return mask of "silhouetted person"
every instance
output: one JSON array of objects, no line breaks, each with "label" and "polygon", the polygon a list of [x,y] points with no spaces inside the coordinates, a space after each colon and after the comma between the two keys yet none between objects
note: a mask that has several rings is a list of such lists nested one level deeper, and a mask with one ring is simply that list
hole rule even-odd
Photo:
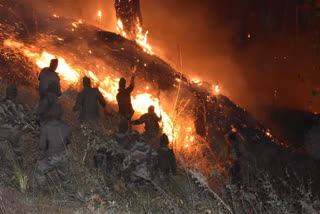
[{"label": "silhouetted person", "polygon": [[133,91],[134,87],[134,82],[135,76],[133,75],[131,79],[131,80],[130,84],[128,88],[126,88],[126,80],[123,78],[120,79],[119,84],[118,94],[116,95],[117,103],[118,101],[119,113],[120,115],[129,120],[131,120],[132,116],[133,116],[134,112],[131,101],[131,92]]},{"label": "silhouetted person", "polygon": [[39,91],[40,99],[42,99],[45,94],[47,89],[51,83],[57,83],[58,87],[57,94],[57,96],[60,96],[61,94],[60,80],[59,75],[55,72],[57,68],[58,64],[58,59],[52,59],[50,63],[50,67],[47,67],[43,68],[39,75],[38,80],[40,81],[39,84]]},{"label": "silhouetted person", "polygon": [[227,144],[228,148],[228,152],[231,162],[232,160],[232,165],[229,171],[230,174],[232,178],[232,183],[238,185],[242,185],[243,183],[244,171],[244,167],[245,163],[244,162],[248,155],[247,147],[247,143],[245,139],[244,138],[234,126],[231,126],[231,130],[225,135],[225,140]]},{"label": "silhouetted person", "polygon": [[152,138],[156,138],[159,137],[160,133],[160,129],[159,122],[160,122],[162,118],[161,116],[159,117],[156,115],[154,106],[149,106],[148,111],[148,113],[144,114],[137,120],[132,121],[132,125],[139,125],[144,123],[145,125],[145,131],[143,134],[143,138],[149,139],[148,140],[150,143],[152,139]]},{"label": "silhouetted person", "polygon": [[60,103],[58,99],[59,87],[59,86],[56,82],[52,82],[49,86],[46,91],[39,103],[37,113],[41,122],[45,121],[54,117],[56,117],[60,119],[62,115],[62,108]]},{"label": "silhouetted person", "polygon": [[170,180],[169,179],[170,174],[175,175],[176,175],[176,169],[177,169],[175,156],[173,150],[168,147],[169,141],[168,137],[166,134],[162,134],[160,138],[160,147],[157,151],[158,156],[157,157],[158,161],[157,166],[157,170],[159,171],[160,175],[160,181],[166,183]]},{"label": "silhouetted person", "polygon": [[94,120],[98,119],[99,115],[98,114],[98,101],[102,107],[105,108],[106,104],[104,97],[98,89],[99,88],[92,88],[91,85],[91,81],[88,77],[84,77],[83,80],[83,84],[84,88],[80,93],[77,98],[76,103],[73,109],[73,111],[80,111],[80,115],[79,119],[82,120]]},{"label": "silhouetted person", "polygon": [[30,115],[26,108],[22,104],[17,101],[17,97],[18,91],[16,85],[12,84],[7,87],[6,92],[6,96],[4,100],[0,100],[0,140],[8,140],[12,147],[13,151],[15,154],[19,163],[21,164],[23,159],[23,154],[21,150],[21,145],[23,142],[23,136],[26,132],[25,128],[30,126],[33,130],[35,126],[32,123],[30,119]]},{"label": "silhouetted person", "polygon": [[39,141],[40,157],[41,159],[37,161],[36,165],[35,174],[35,178],[39,185],[40,189],[45,191],[49,190],[47,182],[47,173],[51,171],[56,170],[61,180],[62,186],[66,192],[71,190],[71,180],[70,157],[67,146],[71,143],[71,128],[68,124],[61,120],[57,119],[60,115],[56,115],[56,117],[53,116],[53,118],[44,122],[40,129],[40,143]]}]

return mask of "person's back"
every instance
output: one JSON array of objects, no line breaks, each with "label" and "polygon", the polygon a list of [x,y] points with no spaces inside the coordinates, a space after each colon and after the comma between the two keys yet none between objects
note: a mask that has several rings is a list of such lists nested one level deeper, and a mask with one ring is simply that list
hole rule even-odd
[{"label": "person's back", "polygon": [[46,91],[50,84],[55,83],[57,83],[59,88],[57,92],[58,97],[59,96],[61,95],[60,80],[59,76],[55,71],[58,65],[58,60],[54,59],[52,61],[51,59],[50,67],[43,68],[39,75],[38,80],[40,81],[39,84],[39,94],[41,99],[44,95],[45,95]]},{"label": "person's back", "polygon": [[39,141],[40,156],[41,158],[37,161],[34,176],[41,190],[48,191],[47,173],[51,171],[56,170],[58,175],[61,178],[62,186],[66,192],[71,190],[70,156],[67,147],[71,142],[71,128],[68,124],[61,120],[55,119],[45,121],[41,126],[40,131],[40,143]]},{"label": "person's back", "polygon": [[146,132],[155,131],[153,132],[158,132],[160,127],[159,126],[159,118],[154,112],[152,113],[148,113],[143,116],[143,120],[145,121],[145,128]]},{"label": "person's back", "polygon": [[129,119],[133,116],[134,112],[131,101],[131,94],[134,88],[134,75],[131,80],[131,82],[128,88],[125,87],[126,83],[125,79],[123,78],[120,79],[118,93],[116,96],[117,101],[119,110],[119,114],[123,116],[124,118]]},{"label": "person's back", "polygon": [[133,114],[133,108],[131,102],[131,91],[127,89],[129,88],[125,88],[123,89],[119,89],[119,91],[117,95],[116,96],[118,104],[119,112],[122,115],[126,117],[128,117]]},{"label": "person's back", "polygon": [[91,84],[91,82],[89,78],[85,77],[83,80],[84,88],[80,93],[77,98],[76,104],[74,107],[74,111],[76,111],[80,110],[80,120],[94,120],[98,118],[98,101],[103,107],[107,106],[103,96],[100,91],[96,88],[92,88],[90,84]]},{"label": "person's back", "polygon": [[39,114],[40,121],[44,121],[50,119],[54,117],[56,117],[59,119],[61,118],[63,111],[62,113],[62,108],[57,96],[57,94],[52,92],[47,92],[40,101],[39,104],[37,112],[38,116]]},{"label": "person's back", "polygon": [[71,128],[68,124],[61,120],[59,120],[53,119],[55,120],[50,120],[45,122],[41,127],[40,132],[40,146],[39,144],[40,150],[41,150],[45,152],[48,157],[52,156],[59,153],[67,150],[67,145],[70,141],[71,133]]},{"label": "person's back", "polygon": [[170,174],[171,172],[174,176],[176,173],[176,161],[175,156],[173,150],[168,147],[169,141],[169,140],[166,134],[162,134],[160,138],[160,147],[157,151],[158,156],[157,157],[158,162],[157,163],[157,167],[160,172],[166,175]]}]

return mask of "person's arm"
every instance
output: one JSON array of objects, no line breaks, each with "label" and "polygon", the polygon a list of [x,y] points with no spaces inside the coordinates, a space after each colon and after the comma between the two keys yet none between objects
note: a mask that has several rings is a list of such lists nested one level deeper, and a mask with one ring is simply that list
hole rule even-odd
[{"label": "person's arm", "polygon": [[126,89],[131,93],[132,92],[134,88],[135,83],[134,79],[135,81],[135,75],[133,74],[131,78],[130,84],[128,88]]},{"label": "person's arm", "polygon": [[84,95],[83,90],[77,97],[75,105],[73,108],[73,111],[79,111],[81,108],[83,104],[84,99]]},{"label": "person's arm", "polygon": [[40,137],[39,148],[41,152],[45,152],[48,148],[47,141],[47,131],[45,127],[41,127],[40,130]]},{"label": "person's arm", "polygon": [[139,125],[144,123],[145,121],[145,115],[143,115],[137,120],[135,120],[130,123],[133,125]]},{"label": "person's arm", "polygon": [[97,91],[97,98],[100,104],[105,108],[106,104],[106,102],[101,92],[97,89],[98,93]]}]

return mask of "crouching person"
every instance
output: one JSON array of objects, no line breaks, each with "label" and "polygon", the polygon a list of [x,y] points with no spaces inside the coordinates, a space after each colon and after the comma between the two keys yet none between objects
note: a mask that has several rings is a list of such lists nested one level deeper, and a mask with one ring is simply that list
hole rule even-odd
[{"label": "crouching person", "polygon": [[40,151],[43,157],[36,163],[35,178],[41,190],[46,191],[48,190],[47,177],[47,173],[56,170],[61,180],[63,189],[66,191],[71,191],[71,182],[70,163],[70,159],[67,147],[71,142],[71,128],[68,124],[61,120],[55,119],[50,119],[43,123],[42,127],[40,129]]},{"label": "crouching person", "polygon": [[177,168],[176,165],[176,161],[175,156],[173,150],[168,147],[169,141],[168,137],[166,134],[162,134],[160,138],[160,147],[157,152],[158,153],[157,160],[157,164],[156,168],[159,173],[159,178],[161,183],[166,185],[169,184],[171,174],[172,175],[176,175]]},{"label": "crouching person", "polygon": [[129,180],[128,187],[134,186],[132,185],[140,181],[151,181],[152,179],[152,171],[154,167],[153,164],[154,164],[154,160],[157,155],[156,151],[155,151],[149,143],[147,143],[140,139],[140,135],[138,131],[134,130],[131,134],[131,139],[133,142],[133,146],[130,150],[128,156],[124,159],[123,164],[123,168],[122,170],[124,171],[129,169]]}]

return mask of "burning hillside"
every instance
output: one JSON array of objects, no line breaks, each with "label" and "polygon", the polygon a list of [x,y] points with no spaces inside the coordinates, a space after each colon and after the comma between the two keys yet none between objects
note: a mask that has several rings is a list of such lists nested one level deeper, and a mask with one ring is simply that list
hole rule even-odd
[{"label": "burning hillside", "polygon": [[[31,31],[23,17],[17,17],[13,11],[0,4],[0,55],[1,77],[9,82],[13,82],[34,87],[38,84],[37,78],[41,68],[48,66],[51,59],[55,58],[59,59],[59,66],[57,70],[61,79],[63,92],[72,93],[80,89],[81,77],[88,76],[109,102],[111,106],[115,105],[119,78],[124,77],[129,78],[134,73],[137,77],[137,85],[132,97],[132,103],[135,110],[135,117],[146,112],[150,105],[155,106],[157,114],[162,116],[162,127],[164,132],[168,134],[173,148],[180,158],[184,160],[187,167],[198,168],[217,186],[224,186],[217,183],[227,175],[226,169],[233,164],[223,153],[228,148],[223,138],[230,131],[236,130],[240,133],[248,144],[247,152],[250,160],[246,167],[250,170],[247,181],[259,185],[265,180],[256,177],[264,175],[261,171],[265,170],[275,179],[271,182],[278,183],[286,176],[296,176],[295,168],[288,170],[286,163],[304,154],[304,149],[293,147],[273,137],[269,130],[264,127],[258,122],[245,110],[236,105],[221,93],[219,84],[212,84],[195,80],[191,80],[181,73],[176,71],[167,63],[154,54],[151,47],[147,42],[147,31],[143,32],[139,19],[134,27],[137,29],[135,37],[129,36],[132,40],[126,38],[128,34],[120,18],[117,22],[118,34],[105,31],[88,24],[83,20],[72,20],[55,15],[49,15],[37,21],[37,31]],[[274,156],[279,156],[278,167],[272,168]],[[260,199],[265,197],[263,189],[255,195]],[[282,182],[283,187],[276,190],[280,192],[287,184]],[[73,97],[66,97],[73,102]],[[263,209],[268,210],[268,203]],[[103,15],[98,12],[98,18]],[[299,170],[298,176],[303,176]],[[271,184],[264,188],[269,188]]]}]

